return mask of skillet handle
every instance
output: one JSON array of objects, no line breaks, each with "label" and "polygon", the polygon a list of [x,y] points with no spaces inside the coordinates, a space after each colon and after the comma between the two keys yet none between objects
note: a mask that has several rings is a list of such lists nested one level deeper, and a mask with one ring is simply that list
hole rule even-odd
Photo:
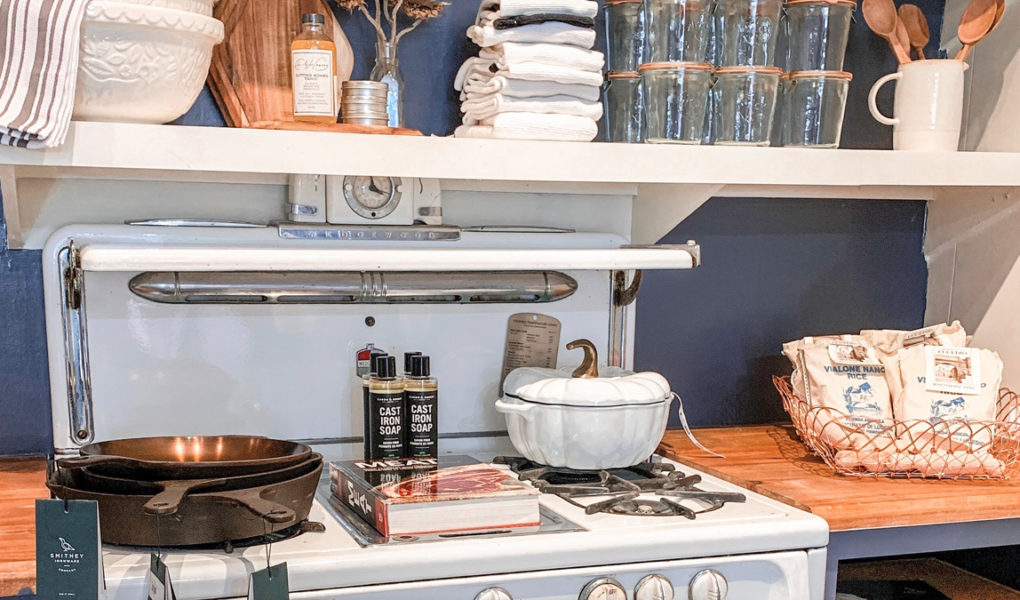
[{"label": "skillet handle", "polygon": [[293,520],[296,516],[293,510],[280,504],[261,497],[259,488],[211,494],[203,496],[215,501],[223,501],[241,505],[256,515],[261,517],[272,523],[284,523]]},{"label": "skillet handle", "polygon": [[211,479],[207,480],[187,480],[158,482],[164,489],[151,498],[144,506],[144,510],[147,514],[156,515],[168,515],[176,513],[185,496],[201,489],[225,483],[225,479]]},{"label": "skillet handle", "polygon": [[71,457],[58,459],[56,462],[59,468],[79,468],[110,464],[134,464],[131,460],[121,457],[106,455],[82,455],[84,456]]}]

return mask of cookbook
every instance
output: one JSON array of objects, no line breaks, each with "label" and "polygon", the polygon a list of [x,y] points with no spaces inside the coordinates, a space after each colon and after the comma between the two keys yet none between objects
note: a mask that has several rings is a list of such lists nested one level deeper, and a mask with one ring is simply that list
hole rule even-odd
[{"label": "cookbook", "polygon": [[430,533],[502,529],[540,525],[539,491],[527,483],[520,481],[505,466],[486,463],[465,455],[452,455],[439,458],[416,458],[342,461],[330,462],[331,492],[342,502],[384,535],[418,535]]}]

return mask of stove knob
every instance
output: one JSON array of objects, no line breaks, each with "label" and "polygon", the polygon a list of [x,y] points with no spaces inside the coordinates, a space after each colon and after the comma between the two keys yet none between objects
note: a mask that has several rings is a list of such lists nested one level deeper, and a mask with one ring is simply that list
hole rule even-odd
[{"label": "stove knob", "polygon": [[691,579],[689,590],[689,600],[725,600],[728,592],[728,583],[724,575],[717,571],[711,569],[707,569],[699,572]]},{"label": "stove knob", "polygon": [[645,576],[636,586],[634,596],[635,600],[674,600],[674,589],[671,583],[666,577],[656,574]]},{"label": "stove knob", "polygon": [[627,596],[626,591],[620,583],[614,579],[606,577],[593,580],[588,583],[582,590],[578,600],[626,600]]},{"label": "stove knob", "polygon": [[511,595],[504,589],[497,587],[490,588],[487,588],[476,595],[474,600],[513,600]]}]

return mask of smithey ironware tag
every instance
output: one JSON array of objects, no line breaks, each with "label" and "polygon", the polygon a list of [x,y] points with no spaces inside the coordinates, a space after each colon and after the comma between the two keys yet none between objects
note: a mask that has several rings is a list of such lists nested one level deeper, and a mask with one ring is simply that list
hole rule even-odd
[{"label": "smithey ironware tag", "polygon": [[103,577],[102,556],[99,524],[98,503],[94,500],[58,500],[36,500],[35,508],[36,524],[36,573],[37,597],[41,600],[99,600],[105,585]]},{"label": "smithey ironware tag", "polygon": [[157,553],[150,553],[150,566],[147,575],[148,600],[176,600],[176,596],[173,590],[169,572],[164,562]]},{"label": "smithey ironware tag", "polygon": [[248,600],[287,600],[289,596],[289,588],[287,563],[285,562],[252,573],[249,584]]}]

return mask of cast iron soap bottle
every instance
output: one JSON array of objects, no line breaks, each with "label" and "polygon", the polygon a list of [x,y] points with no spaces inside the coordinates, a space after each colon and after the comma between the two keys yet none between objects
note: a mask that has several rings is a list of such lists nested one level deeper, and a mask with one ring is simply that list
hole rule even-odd
[{"label": "cast iron soap bottle", "polygon": [[403,381],[397,377],[395,357],[387,356],[376,360],[378,371],[368,382],[369,400],[369,412],[367,417],[368,429],[367,459],[374,460],[379,459],[402,458],[404,451],[404,426],[405,422],[404,407]]},{"label": "cast iron soap bottle", "polygon": [[428,356],[414,355],[410,357],[410,371],[404,381],[404,389],[407,431],[406,437],[407,441],[405,456],[418,458],[438,456],[438,423],[437,419],[438,403],[438,381],[430,375],[430,360]]}]

